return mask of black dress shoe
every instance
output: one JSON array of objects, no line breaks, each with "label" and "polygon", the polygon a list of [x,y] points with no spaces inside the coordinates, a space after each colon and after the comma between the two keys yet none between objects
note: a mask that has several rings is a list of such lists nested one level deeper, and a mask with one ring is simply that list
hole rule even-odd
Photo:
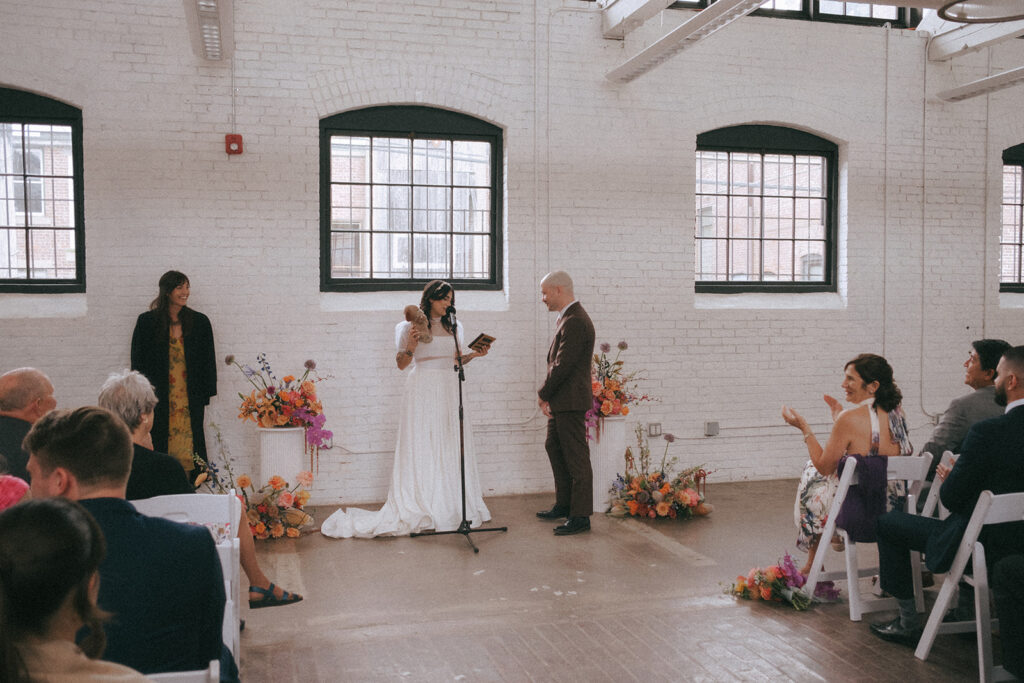
[{"label": "black dress shoe", "polygon": [[567,507],[555,505],[549,510],[542,511],[535,513],[538,518],[549,520],[552,519],[558,519],[567,517],[569,511]]},{"label": "black dress shoe", "polygon": [[900,618],[896,617],[892,622],[871,624],[870,628],[871,632],[884,640],[912,647],[916,647],[922,633],[922,628],[917,628],[909,629],[902,626]]},{"label": "black dress shoe", "polygon": [[588,517],[570,517],[564,524],[559,526],[554,529],[554,534],[559,536],[576,534],[589,531],[591,527],[590,522]]}]

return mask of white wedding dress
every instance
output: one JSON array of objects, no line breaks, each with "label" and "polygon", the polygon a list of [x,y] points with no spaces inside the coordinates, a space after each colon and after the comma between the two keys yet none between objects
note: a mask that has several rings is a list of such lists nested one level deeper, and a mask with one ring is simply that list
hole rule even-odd
[{"label": "white wedding dress", "polygon": [[[458,414],[459,380],[454,371],[455,342],[436,319],[431,328],[434,333],[431,343],[418,343],[408,374],[401,404],[391,483],[384,507],[375,511],[356,508],[339,509],[323,522],[320,533],[335,538],[398,536],[426,530],[449,531],[458,529],[462,520],[459,423]],[[491,519],[490,514],[482,498],[470,423],[465,420],[466,518],[474,528]],[[396,327],[396,349],[406,349],[412,323],[402,321]],[[461,323],[457,328],[460,348],[466,353]]]}]

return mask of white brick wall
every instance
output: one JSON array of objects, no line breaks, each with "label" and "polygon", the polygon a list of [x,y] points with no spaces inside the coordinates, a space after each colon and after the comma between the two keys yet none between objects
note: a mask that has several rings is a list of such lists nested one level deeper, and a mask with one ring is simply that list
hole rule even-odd
[{"label": "white brick wall", "polygon": [[[316,502],[381,500],[386,490],[403,377],[393,366],[392,331],[402,305],[419,297],[321,295],[318,290],[318,119],[349,108],[410,102],[449,108],[492,121],[506,130],[506,287],[501,296],[459,293],[469,333],[485,330],[499,337],[490,357],[469,366],[467,389],[485,490],[496,494],[551,490],[543,446],[544,423],[534,406],[553,318],[538,301],[537,280],[551,268],[569,269],[604,341],[629,340],[628,364],[646,370],[644,389],[662,400],[636,408],[630,419],[660,422],[679,437],[680,464],[706,462],[714,480],[795,477],[807,455],[797,434],[780,423],[780,405],[789,402],[827,430],[822,393],[837,391],[843,363],[861,351],[883,352],[894,364],[916,443],[925,442],[933,415],[964,389],[960,367],[971,339],[993,335],[1024,343],[1021,311],[996,291],[1000,151],[1024,140],[1021,87],[956,104],[933,102],[929,94],[1024,62],[1019,40],[948,63],[925,65],[925,36],[905,31],[747,17],[625,86],[607,82],[604,74],[658,35],[658,21],[622,42],[602,40],[594,4],[574,1],[496,2],[441,0],[393,4],[375,2],[235,3],[235,53],[232,65],[202,63],[192,54],[181,4],[126,0],[113,11],[99,0],[7,0],[0,8],[0,85],[40,92],[84,109],[88,294],[43,302],[26,318],[24,297],[0,294],[0,369],[33,364],[51,374],[63,407],[92,402],[106,373],[126,365],[133,319],[151,301],[163,270],[180,268],[192,278],[194,306],[213,319],[219,352],[251,361],[262,350],[283,373],[312,358],[335,378],[320,387],[337,447],[321,454]],[[785,306],[731,306],[693,293],[693,154],[696,134],[719,126],[760,122],[790,125],[830,138],[840,145],[842,188],[841,292],[836,297],[787,297]],[[247,385],[225,366],[208,417],[219,424],[242,473],[254,462],[256,435],[236,419],[236,393]],[[245,136],[245,155],[226,157],[222,136],[231,131]],[[720,421],[721,436],[703,438],[703,421]],[[665,26],[686,17],[670,11]]]}]

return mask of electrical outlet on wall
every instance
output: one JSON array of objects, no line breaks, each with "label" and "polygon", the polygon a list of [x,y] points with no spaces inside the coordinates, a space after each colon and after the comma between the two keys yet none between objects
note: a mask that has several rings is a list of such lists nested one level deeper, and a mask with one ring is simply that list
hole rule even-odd
[{"label": "electrical outlet on wall", "polygon": [[662,428],[661,423],[648,423],[647,428],[648,436],[653,437],[662,435]]}]

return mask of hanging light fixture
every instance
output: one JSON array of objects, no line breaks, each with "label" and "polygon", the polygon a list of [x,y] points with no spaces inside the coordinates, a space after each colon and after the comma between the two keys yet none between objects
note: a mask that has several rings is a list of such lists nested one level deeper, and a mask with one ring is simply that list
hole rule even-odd
[{"label": "hanging light fixture", "polygon": [[939,17],[947,21],[969,24],[974,23],[992,23],[1014,21],[1024,19],[1024,0],[955,0],[945,5],[938,10]]}]

